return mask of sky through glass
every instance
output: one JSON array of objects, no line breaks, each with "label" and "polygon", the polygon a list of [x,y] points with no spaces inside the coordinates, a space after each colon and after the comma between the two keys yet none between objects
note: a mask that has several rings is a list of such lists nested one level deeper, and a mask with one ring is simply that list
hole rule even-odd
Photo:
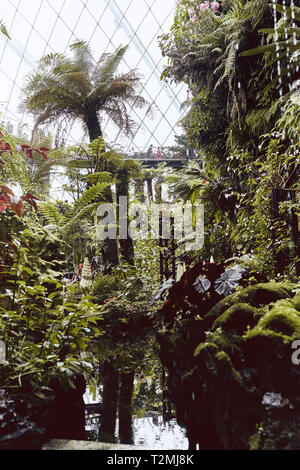
[{"label": "sky through glass", "polygon": [[[186,89],[184,85],[175,86],[161,82],[160,75],[166,63],[159,49],[157,37],[162,34],[168,32],[173,21],[175,4],[175,0],[1,0],[0,15],[7,27],[11,40],[7,40],[4,36],[0,34],[0,108],[2,121],[9,124],[10,129],[14,134],[21,133],[31,136],[32,120],[30,116],[19,112],[18,107],[26,74],[35,68],[40,57],[46,53],[55,52],[68,53],[70,44],[78,40],[85,40],[90,44],[94,58],[97,60],[103,52],[112,52],[120,45],[130,44],[119,71],[125,72],[136,67],[142,76],[143,89],[141,94],[153,105],[154,117],[146,117],[146,110],[131,110],[131,115],[137,124],[137,130],[133,139],[124,137],[110,120],[105,120],[102,124],[106,140],[110,143],[122,146],[126,150],[136,149],[146,150],[150,145],[163,147],[173,145],[175,135],[183,133],[177,123],[182,115],[181,104],[186,98]],[[84,139],[80,124],[75,124],[66,136],[66,143],[70,145]]]}]

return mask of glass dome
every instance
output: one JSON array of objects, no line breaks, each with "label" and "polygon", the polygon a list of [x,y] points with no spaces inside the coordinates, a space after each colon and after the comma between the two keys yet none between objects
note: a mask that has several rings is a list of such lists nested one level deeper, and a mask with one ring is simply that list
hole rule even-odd
[{"label": "glass dome", "polygon": [[[157,37],[162,34],[168,32],[174,18],[175,0],[6,0],[2,0],[0,14],[12,39],[7,39],[4,35],[0,35],[0,103],[1,119],[9,130],[16,135],[26,135],[30,138],[33,121],[29,114],[20,114],[18,107],[26,75],[35,68],[40,57],[46,53],[55,52],[68,53],[70,44],[77,40],[85,40],[90,44],[93,55],[96,60],[105,52],[112,52],[120,45],[130,44],[119,70],[124,72],[137,68],[142,77],[142,94],[153,106],[154,116],[147,118],[145,110],[131,110],[131,115],[138,127],[133,138],[124,137],[110,120],[105,120],[102,126],[107,142],[120,146],[126,151],[134,149],[143,151],[151,145],[162,147],[174,145],[174,136],[182,133],[178,124],[182,114],[181,103],[186,99],[186,89],[184,85],[177,86],[164,83],[159,79],[166,63],[159,48]],[[84,139],[82,128],[76,123],[66,134],[66,144],[73,144]]]}]

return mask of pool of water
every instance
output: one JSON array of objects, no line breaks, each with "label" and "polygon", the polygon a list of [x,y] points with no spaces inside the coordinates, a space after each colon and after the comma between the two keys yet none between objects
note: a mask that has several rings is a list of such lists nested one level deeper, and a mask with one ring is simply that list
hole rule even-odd
[{"label": "pool of water", "polygon": [[[188,440],[186,437],[185,430],[177,424],[176,418],[164,423],[162,415],[153,414],[153,415],[140,418],[135,417],[133,420],[133,429],[134,445],[139,446],[144,449],[157,450],[188,450]],[[93,416],[89,416],[86,421],[86,429],[89,440],[98,441],[100,421],[100,415],[95,415]],[[85,394],[85,403],[96,403],[89,394]],[[116,432],[116,439],[118,435],[118,423],[117,421]]]},{"label": "pool of water", "polygon": [[[188,441],[185,435],[185,430],[177,425],[176,418],[164,423],[162,416],[152,416],[154,417],[134,418],[133,423],[133,429],[134,445],[139,446],[143,449],[158,450],[188,450]],[[89,440],[98,441],[100,420],[100,416],[95,416],[87,418],[86,425],[86,430]],[[116,432],[116,441],[118,434],[118,423],[117,421]]]},{"label": "pool of water", "polygon": [[185,431],[177,424],[176,419],[173,419],[168,422],[164,423],[162,416],[156,416],[154,417],[136,418],[133,424],[134,444],[137,446],[141,446],[145,448],[156,450],[188,450],[188,439],[186,438]]}]

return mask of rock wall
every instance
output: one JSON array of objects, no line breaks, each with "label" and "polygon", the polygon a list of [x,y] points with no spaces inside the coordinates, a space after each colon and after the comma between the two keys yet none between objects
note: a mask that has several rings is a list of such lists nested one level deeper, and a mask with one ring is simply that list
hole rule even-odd
[{"label": "rock wall", "polygon": [[36,450],[41,449],[42,445],[51,439],[74,439],[83,440],[86,438],[85,433],[85,405],[83,399],[83,394],[86,390],[84,377],[80,376],[75,379],[76,389],[64,391],[58,383],[53,384],[53,393],[49,395],[46,399],[40,399],[33,396],[24,396],[20,393],[13,396],[3,391],[0,395],[0,450]]},{"label": "rock wall", "polygon": [[157,318],[158,334],[161,360],[168,370],[168,397],[176,406],[178,422],[186,428],[191,448],[210,449],[300,449],[300,434],[297,429],[300,419],[300,367],[292,363],[292,342],[300,337],[300,294],[296,294],[298,286],[287,283],[257,283],[250,285],[220,299],[210,297],[209,292],[203,289],[202,296],[196,296],[191,289],[199,275],[199,268],[186,273],[181,281],[171,289],[169,296]]}]

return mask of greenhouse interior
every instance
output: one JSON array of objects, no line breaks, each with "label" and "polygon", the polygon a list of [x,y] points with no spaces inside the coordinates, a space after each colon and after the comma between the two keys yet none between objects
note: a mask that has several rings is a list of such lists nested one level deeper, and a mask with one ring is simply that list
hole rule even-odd
[{"label": "greenhouse interior", "polygon": [[[140,451],[152,451],[152,464],[195,463],[203,451],[300,450],[300,187],[300,0],[1,0],[0,11],[0,450],[90,450],[113,451],[106,463],[129,464],[143,468],[143,457],[132,457]],[[159,461],[153,451],[166,452],[166,460]]]}]

